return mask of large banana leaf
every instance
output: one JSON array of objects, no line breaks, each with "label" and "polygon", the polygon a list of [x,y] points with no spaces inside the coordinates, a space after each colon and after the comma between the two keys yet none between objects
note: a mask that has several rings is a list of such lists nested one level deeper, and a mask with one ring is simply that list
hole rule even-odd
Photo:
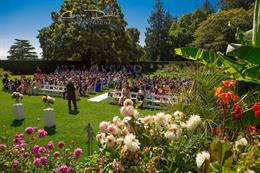
[{"label": "large banana leaf", "polygon": [[[224,65],[225,68],[234,68],[233,72],[239,72],[241,75],[244,68],[245,67],[238,62],[226,56],[219,52],[218,53],[212,52],[207,51],[200,48],[178,48],[174,50],[176,54],[181,56],[187,59],[199,61],[204,64],[210,65],[214,64],[215,65],[219,66],[219,67]],[[221,63],[217,63],[217,65],[216,62],[220,62],[221,60]]]},{"label": "large banana leaf", "polygon": [[235,57],[239,57],[237,58],[248,61],[250,63],[255,64],[259,64],[260,66],[260,48],[249,46],[243,46],[241,47],[240,47],[228,53],[227,54],[227,55]]},{"label": "large banana leaf", "polygon": [[260,80],[260,65],[252,67],[246,69],[243,71],[243,75],[249,77],[253,79],[257,79]]},{"label": "large banana leaf", "polygon": [[[220,52],[215,53],[215,52],[204,51],[203,49],[197,48],[177,48],[179,49],[174,49],[176,50],[176,54],[188,59],[200,61],[201,63],[206,64],[212,66],[224,67],[225,70],[231,74],[235,79],[260,84],[259,73],[259,66],[251,65],[253,64],[248,63],[244,63],[238,60],[230,58],[230,57],[225,55]],[[250,61],[254,61],[253,59],[248,56],[248,58],[243,58],[245,59],[243,60],[247,59],[248,62]],[[231,54],[237,54],[236,50],[233,51],[229,53]]]},{"label": "large banana leaf", "polygon": [[205,50],[200,48],[195,48],[185,47],[183,48],[176,48],[175,51],[176,54],[181,56],[187,59],[191,60],[195,60],[200,62],[204,64],[206,64],[210,66],[220,66],[221,64],[221,63],[218,59],[218,55],[216,53]]},{"label": "large banana leaf", "polygon": [[176,54],[181,56],[187,59],[192,60],[198,60],[203,56],[201,56],[203,49],[199,48],[192,48],[184,47],[182,48],[176,48],[175,51]]}]

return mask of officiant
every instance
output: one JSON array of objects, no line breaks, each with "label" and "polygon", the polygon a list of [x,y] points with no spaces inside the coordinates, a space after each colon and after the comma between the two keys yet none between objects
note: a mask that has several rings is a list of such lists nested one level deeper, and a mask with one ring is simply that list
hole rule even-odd
[{"label": "officiant", "polygon": [[77,109],[76,96],[75,91],[76,89],[74,85],[73,80],[70,78],[68,81],[67,86],[66,84],[66,88],[68,103],[68,107],[70,112],[72,111],[71,106],[71,102],[73,103],[74,109],[77,113]]}]

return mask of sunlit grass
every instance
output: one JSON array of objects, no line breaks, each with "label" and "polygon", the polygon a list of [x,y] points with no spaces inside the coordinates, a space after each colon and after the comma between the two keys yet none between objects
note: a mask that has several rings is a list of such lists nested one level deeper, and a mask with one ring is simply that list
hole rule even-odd
[{"label": "sunlit grass", "polygon": [[[111,100],[108,99],[99,103],[91,102],[88,101],[89,98],[81,98],[81,100],[77,102],[79,110],[79,115],[73,115],[69,114],[67,106],[67,101],[62,98],[56,98],[55,104],[52,106],[55,110],[56,120],[56,133],[40,141],[40,144],[46,144],[50,140],[56,142],[63,139],[66,143],[70,143],[71,140],[76,140],[79,146],[85,149],[87,148],[86,143],[87,139],[84,129],[89,122],[93,128],[95,133],[99,132],[98,131],[98,126],[101,121],[106,121],[111,120],[113,116],[121,116],[119,110],[120,107],[117,105],[110,104]],[[9,142],[10,144],[13,135],[17,133],[21,133],[26,127],[30,126],[42,128],[44,127],[42,116],[45,105],[42,101],[40,96],[24,96],[22,103],[24,104],[25,114],[25,119],[21,125],[16,126],[12,126],[13,120],[14,120],[13,116],[12,107],[15,101],[11,97],[10,93],[6,93],[1,90],[0,93],[0,136],[9,136]],[[141,115],[145,115],[152,114],[159,111],[157,110],[146,109],[144,110],[139,110]],[[94,142],[94,148],[96,149],[97,145]],[[2,88],[2,84],[0,84],[0,88]]]}]

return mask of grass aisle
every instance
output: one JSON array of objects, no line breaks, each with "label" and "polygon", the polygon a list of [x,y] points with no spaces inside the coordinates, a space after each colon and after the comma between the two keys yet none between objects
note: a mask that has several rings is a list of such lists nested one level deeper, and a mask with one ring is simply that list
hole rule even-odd
[{"label": "grass aisle", "polygon": [[[56,118],[56,133],[42,140],[41,140],[40,144],[46,144],[48,140],[52,140],[56,142],[63,139],[67,144],[72,140],[76,140],[79,146],[86,150],[87,147],[85,143],[87,139],[84,127],[90,122],[96,134],[98,131],[98,126],[101,121],[106,121],[111,120],[113,116],[121,116],[119,110],[120,107],[117,105],[111,105],[109,99],[103,101],[98,103],[88,101],[89,98],[81,98],[81,100],[77,102],[79,110],[79,115],[73,115],[69,114],[67,106],[67,101],[61,98],[55,98],[56,100],[53,106],[55,110]],[[12,141],[12,136],[17,133],[21,133],[25,128],[29,126],[43,128],[44,124],[42,119],[43,109],[45,108],[45,104],[41,101],[41,96],[24,96],[22,103],[24,104],[25,114],[25,119],[21,125],[16,126],[12,126],[13,120],[12,104],[16,101],[12,99],[10,93],[6,93],[1,90],[0,93],[0,136],[4,136],[6,132],[6,134],[11,137],[8,139]],[[158,112],[158,110],[144,109],[146,110],[139,110],[142,116]],[[2,84],[0,84],[0,88],[2,89]],[[97,147],[95,142],[94,148]]]}]

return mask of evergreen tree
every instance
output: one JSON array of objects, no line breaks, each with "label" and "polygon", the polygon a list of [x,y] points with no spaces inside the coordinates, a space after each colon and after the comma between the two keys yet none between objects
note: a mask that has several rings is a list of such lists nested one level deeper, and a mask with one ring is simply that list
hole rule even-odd
[{"label": "evergreen tree", "polygon": [[29,40],[25,40],[15,39],[15,41],[13,45],[11,46],[9,51],[7,52],[11,55],[7,56],[8,61],[9,60],[36,60],[38,57],[36,51],[35,53],[35,48],[30,44]]},{"label": "evergreen tree", "polygon": [[201,9],[203,10],[208,14],[209,14],[214,12],[214,9],[210,3],[209,0],[205,0]]},{"label": "evergreen tree", "polygon": [[[162,60],[166,60],[170,58],[168,57],[164,57],[168,54],[169,50],[166,50],[170,47],[167,45],[168,39],[168,33],[172,22],[172,18],[169,13],[166,14],[163,8],[163,6],[161,0],[156,0],[154,8],[150,17],[148,20],[149,25],[150,25],[146,30],[145,48],[148,52],[147,53],[150,59],[158,61]],[[165,54],[166,51],[166,55]]]},{"label": "evergreen tree", "polygon": [[174,20],[169,11],[167,12],[166,12],[164,21],[163,30],[163,34],[162,32],[164,38],[162,44],[163,42],[163,44],[161,55],[161,59],[159,60],[166,61],[173,60],[174,54],[171,54],[171,51],[173,47],[171,45],[169,33],[171,26]]}]

